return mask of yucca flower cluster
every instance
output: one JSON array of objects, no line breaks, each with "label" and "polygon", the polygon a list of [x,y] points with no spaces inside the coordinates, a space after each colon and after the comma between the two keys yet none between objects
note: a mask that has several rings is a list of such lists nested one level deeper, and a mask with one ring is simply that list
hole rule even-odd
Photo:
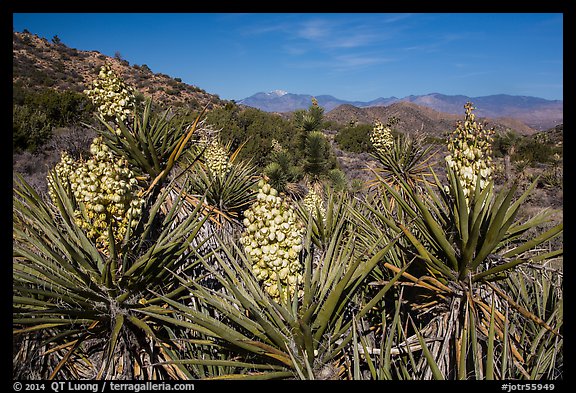
[{"label": "yucca flower cluster", "polygon": [[383,124],[380,121],[376,120],[370,137],[371,142],[375,149],[377,151],[383,154],[387,152],[392,146],[394,142],[390,127]]},{"label": "yucca flower cluster", "polygon": [[232,165],[227,151],[217,139],[214,139],[206,144],[206,149],[203,154],[206,165],[212,173],[218,176],[223,176],[230,171]]},{"label": "yucca flower cluster", "polygon": [[[62,181],[62,185],[67,192],[71,192],[71,188],[69,180],[76,167],[76,163],[72,157],[65,150],[61,154],[61,160],[55,165],[54,170]],[[48,193],[52,201],[56,201],[55,186],[53,178],[49,174],[47,177]]]},{"label": "yucca flower cluster", "polygon": [[479,182],[480,190],[484,189],[491,179],[493,171],[492,156],[492,138],[494,131],[491,129],[486,129],[475,120],[475,115],[471,112],[475,109],[470,102],[464,105],[465,111],[465,118],[464,122],[458,121],[457,126],[451,135],[448,142],[448,149],[450,153],[445,159],[449,167],[453,168],[460,181],[468,204],[470,196],[474,194],[479,175],[480,177]]},{"label": "yucca flower cluster", "polygon": [[324,218],[326,211],[323,201],[322,197],[316,192],[314,188],[309,187],[309,191],[303,199],[303,204],[306,210],[312,214],[316,214],[318,208],[320,215],[319,219],[320,218]]},{"label": "yucca flower cluster", "polygon": [[[142,206],[145,201],[137,196],[139,188],[136,178],[129,168],[126,160],[115,156],[103,142],[102,137],[96,137],[91,145],[90,150],[92,157],[86,161],[74,161],[67,153],[63,153],[61,160],[54,168],[60,177],[69,179],[70,188],[77,202],[85,208],[81,210],[76,210],[74,213],[77,225],[86,231],[87,237],[93,240],[105,253],[109,246],[108,227],[111,226],[115,242],[121,242],[127,230],[129,223],[132,227],[136,226],[142,213]],[[51,195],[54,199],[54,190],[50,189]],[[49,180],[49,185],[53,188],[53,183]]]},{"label": "yucca flower cluster", "polygon": [[[288,299],[295,294],[301,295],[301,290],[297,289],[302,280],[302,266],[299,260],[299,254],[302,249],[302,243],[305,230],[303,225],[298,219],[296,213],[286,200],[279,196],[277,190],[261,179],[258,184],[259,189],[256,201],[245,213],[244,224],[246,228],[240,239],[248,256],[252,263],[252,270],[257,279],[263,282],[264,288],[267,293],[278,301]],[[280,294],[279,283],[282,287],[283,299]]]},{"label": "yucca flower cluster", "polygon": [[[93,81],[91,89],[84,90],[84,92],[91,100],[105,119],[115,121],[117,116],[124,122],[131,114],[135,106],[135,99],[134,90],[129,86],[120,78],[116,74],[107,63],[99,70],[98,78]],[[116,133],[120,134],[119,129]]]}]

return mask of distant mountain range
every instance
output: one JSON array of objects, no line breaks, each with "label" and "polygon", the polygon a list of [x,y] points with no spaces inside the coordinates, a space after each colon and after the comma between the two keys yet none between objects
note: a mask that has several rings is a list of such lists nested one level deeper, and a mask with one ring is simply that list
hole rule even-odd
[{"label": "distant mountain range", "polygon": [[[463,107],[466,102],[471,101],[477,109],[475,112],[477,116],[489,118],[510,118],[518,120],[536,130],[544,130],[563,123],[563,100],[548,100],[536,97],[526,96],[515,96],[502,94],[476,97],[469,97],[462,95],[446,95],[437,93],[422,95],[412,95],[402,98],[393,97],[385,98],[381,97],[371,101],[347,101],[328,95],[322,95],[314,96],[327,113],[343,105],[351,105],[358,108],[366,108],[391,105],[400,102],[407,102],[430,108],[436,111],[451,114],[462,115],[464,111]],[[313,96],[309,94],[295,94],[280,90],[269,92],[260,92],[239,101],[237,103],[269,112],[288,112],[309,107]]]}]

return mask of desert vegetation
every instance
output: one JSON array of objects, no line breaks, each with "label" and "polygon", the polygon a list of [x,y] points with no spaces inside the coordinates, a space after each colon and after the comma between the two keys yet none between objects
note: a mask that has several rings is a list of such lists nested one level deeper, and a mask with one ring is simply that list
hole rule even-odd
[{"label": "desert vegetation", "polygon": [[[537,189],[558,184],[562,150],[558,142],[540,135],[537,152],[531,138],[495,134],[475,118],[472,102],[463,107],[463,115],[442,141],[394,132],[395,118],[365,126],[351,124],[339,130],[334,142],[327,136],[323,109],[315,102],[289,119],[230,104],[215,108],[165,108],[134,90],[110,67],[102,67],[84,94],[69,96],[74,104],[64,114],[87,130],[76,148],[61,138],[51,151],[57,155],[46,174],[45,189],[30,183],[29,176],[14,171],[13,194],[13,377],[19,379],[274,379],[395,380],[425,379],[548,380],[564,379],[563,338],[563,224],[557,210],[530,205]],[[15,123],[14,143],[29,154],[40,146],[49,149],[51,127],[37,126],[53,115],[47,111],[19,118],[36,134]],[[369,155],[375,165],[366,170],[367,181],[349,178],[339,163],[335,146]],[[33,112],[24,99],[14,105]]]}]

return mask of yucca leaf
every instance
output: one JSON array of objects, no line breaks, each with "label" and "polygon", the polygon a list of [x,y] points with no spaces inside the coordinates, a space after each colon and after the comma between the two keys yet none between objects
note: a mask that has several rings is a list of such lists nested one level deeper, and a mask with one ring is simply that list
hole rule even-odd
[{"label": "yucca leaf", "polygon": [[265,364],[242,362],[235,360],[228,360],[206,359],[184,359],[180,360],[165,361],[157,364],[161,365],[166,364],[191,365],[205,365],[221,367],[243,368],[250,369],[280,370],[284,370],[284,368],[280,366]]},{"label": "yucca leaf", "polygon": [[489,222],[485,237],[482,241],[482,245],[471,264],[470,265],[470,270],[476,269],[479,264],[483,262],[488,255],[492,252],[500,241],[502,237],[511,223],[503,223],[510,205],[510,203],[516,189],[516,183],[506,191],[504,189],[496,198],[494,205],[492,216]]},{"label": "yucca leaf", "polygon": [[397,240],[397,237],[367,261],[363,265],[361,269],[357,269],[362,259],[358,258],[352,262],[347,271],[329,294],[319,312],[316,320],[313,325],[316,329],[314,339],[319,340],[327,327],[334,312],[342,305],[341,300],[341,296],[345,291],[349,293],[351,289],[356,287],[361,280],[365,278],[377,263],[381,261],[383,257],[394,245]]},{"label": "yucca leaf", "polygon": [[467,375],[467,369],[466,367],[468,350],[469,340],[469,330],[474,328],[470,320],[470,308],[469,303],[470,302],[466,301],[464,312],[464,321],[462,327],[462,331],[460,336],[458,340],[460,347],[458,358],[459,358],[458,365],[458,371],[457,378],[460,380],[466,379]]},{"label": "yucca leaf", "polygon": [[535,237],[534,239],[527,241],[514,249],[510,250],[503,254],[504,257],[513,257],[531,249],[547,241],[552,239],[563,231],[563,223],[560,223],[543,233]]},{"label": "yucca leaf", "polygon": [[476,282],[483,279],[488,280],[493,276],[497,276],[500,273],[509,271],[516,266],[520,265],[520,264],[528,262],[528,260],[521,258],[517,258],[502,264],[489,269],[483,271],[472,276],[472,282]]}]

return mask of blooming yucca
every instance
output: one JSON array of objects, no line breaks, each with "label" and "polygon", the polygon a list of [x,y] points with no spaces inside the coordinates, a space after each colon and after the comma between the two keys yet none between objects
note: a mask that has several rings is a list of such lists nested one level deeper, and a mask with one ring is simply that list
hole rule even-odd
[{"label": "blooming yucca", "polygon": [[456,129],[452,133],[448,142],[448,148],[450,153],[445,159],[447,163],[455,172],[463,186],[463,191],[468,204],[470,196],[474,194],[478,179],[480,189],[483,190],[492,178],[492,160],[491,155],[492,151],[491,147],[493,131],[492,129],[486,129],[475,120],[475,116],[472,112],[474,109],[471,103],[466,103],[464,107],[465,109],[465,118],[464,122],[458,121]]},{"label": "blooming yucca", "polygon": [[[55,170],[61,179],[69,179],[70,189],[76,200],[83,209],[78,209],[74,212],[77,224],[86,231],[88,238],[94,240],[98,246],[104,250],[108,249],[109,243],[108,227],[111,227],[115,242],[121,242],[126,232],[128,223],[134,227],[142,213],[143,199],[137,197],[138,185],[135,177],[128,167],[126,160],[115,156],[103,142],[101,136],[94,139],[90,149],[92,157],[84,162],[76,162],[66,153],[62,154],[61,161],[56,165]],[[54,199],[53,185],[49,175],[49,188],[50,196]]]},{"label": "blooming yucca", "polygon": [[231,168],[231,163],[228,154],[226,150],[221,143],[215,139],[208,143],[204,154],[205,163],[212,173],[219,176],[222,176],[229,172]]},{"label": "blooming yucca", "polygon": [[378,152],[383,154],[393,146],[394,140],[391,131],[390,127],[383,125],[380,121],[376,120],[374,123],[374,127],[370,137],[370,139],[374,147]]},{"label": "blooming yucca", "polygon": [[[54,170],[57,174],[59,178],[64,180],[62,183],[66,191],[69,192],[71,191],[70,186],[70,182],[68,181],[75,170],[77,165],[73,158],[64,150],[61,154],[61,160],[55,165]],[[47,176],[48,192],[50,197],[54,202],[56,199],[56,195],[54,191],[55,186],[53,178],[51,176]]]},{"label": "blooming yucca", "polygon": [[309,187],[309,191],[303,199],[303,203],[305,208],[312,214],[316,214],[317,208],[321,216],[318,218],[322,218],[325,216],[326,212],[322,198],[316,191],[313,187]]},{"label": "blooming yucca", "polygon": [[[133,89],[129,86],[120,78],[116,74],[108,64],[101,67],[97,80],[92,81],[92,88],[84,91],[98,109],[98,111],[105,119],[115,121],[118,115],[121,121],[125,121],[131,114],[135,106],[135,97]],[[115,131],[120,134],[119,130]]]},{"label": "blooming yucca", "polygon": [[299,254],[302,249],[302,242],[305,230],[303,224],[299,221],[295,212],[289,204],[279,196],[277,190],[273,188],[262,179],[258,184],[259,189],[256,201],[245,213],[244,224],[246,228],[240,240],[252,264],[252,270],[255,276],[263,283],[265,291],[276,300],[286,300],[295,294],[302,294],[298,287],[302,280],[302,266],[299,260]]}]

